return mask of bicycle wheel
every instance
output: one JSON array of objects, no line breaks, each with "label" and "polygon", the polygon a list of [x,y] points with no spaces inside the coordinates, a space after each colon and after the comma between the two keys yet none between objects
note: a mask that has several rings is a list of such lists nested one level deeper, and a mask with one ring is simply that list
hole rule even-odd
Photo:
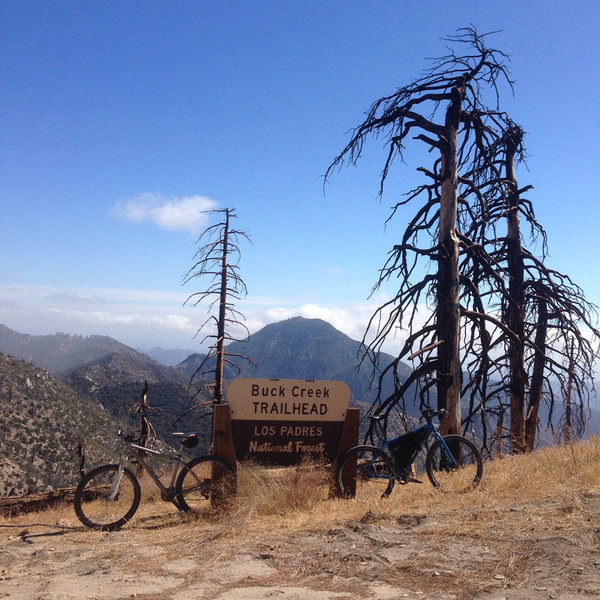
[{"label": "bicycle wheel", "polygon": [[480,483],[483,471],[483,464],[480,452],[472,441],[460,435],[451,434],[443,437],[444,445],[440,439],[432,445],[427,454],[426,461],[426,468],[427,474],[433,486],[445,491],[451,491],[460,492],[472,489]]},{"label": "bicycle wheel", "polygon": [[93,470],[86,474],[78,485],[74,495],[74,507],[78,518],[86,527],[108,531],[119,528],[131,519],[139,506],[141,493],[139,484],[135,476],[127,469],[123,469],[117,489],[112,489],[119,470],[118,465],[104,465]]},{"label": "bicycle wheel", "polygon": [[197,511],[211,506],[211,499],[218,497],[224,499],[235,494],[235,473],[232,467],[224,460],[219,457],[209,455],[196,458],[187,463],[178,476],[175,489],[177,502],[181,509],[187,511],[193,510]]},{"label": "bicycle wheel", "polygon": [[373,446],[356,446],[346,451],[340,458],[336,470],[336,483],[339,494],[346,498],[355,498],[360,501],[387,497],[391,492],[395,483],[393,464],[392,459],[378,448]]}]

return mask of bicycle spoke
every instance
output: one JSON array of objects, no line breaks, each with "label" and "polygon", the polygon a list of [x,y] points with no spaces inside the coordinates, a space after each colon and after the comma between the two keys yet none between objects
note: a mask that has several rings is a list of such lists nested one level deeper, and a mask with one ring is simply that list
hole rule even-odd
[{"label": "bicycle spoke", "polygon": [[86,527],[105,530],[112,530],[120,527],[130,519],[138,508],[140,499],[140,490],[139,485],[133,474],[124,469],[119,478],[118,467],[115,465],[106,465],[89,472],[82,480],[75,493],[74,505],[77,516]]},{"label": "bicycle spoke", "polygon": [[235,493],[235,476],[231,467],[218,457],[210,456],[203,456],[189,462],[179,475],[176,486],[176,492],[177,502],[183,510],[199,511],[211,508],[211,504],[218,496],[224,500]]},{"label": "bicycle spoke", "polygon": [[359,501],[369,501],[378,499],[389,495],[393,489],[394,481],[392,473],[392,466],[390,458],[375,447],[363,446],[358,446],[347,451],[341,458],[336,471],[336,481],[338,490],[343,497],[352,497]]},{"label": "bicycle spoke", "polygon": [[426,464],[427,472],[432,484],[444,491],[462,492],[476,487],[480,482],[482,474],[482,461],[480,453],[474,443],[467,439],[457,435],[449,435],[444,438],[444,444],[438,440],[431,448],[427,456]]}]

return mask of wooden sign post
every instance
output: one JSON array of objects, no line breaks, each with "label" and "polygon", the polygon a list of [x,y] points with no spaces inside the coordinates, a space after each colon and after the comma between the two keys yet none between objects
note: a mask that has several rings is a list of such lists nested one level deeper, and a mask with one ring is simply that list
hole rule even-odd
[{"label": "wooden sign post", "polygon": [[216,509],[223,507],[230,500],[229,496],[235,494],[237,485],[237,474],[236,455],[233,442],[229,404],[214,404],[213,411],[213,431],[212,454],[224,459],[233,469],[233,473],[227,471],[220,465],[213,463],[211,479],[211,493],[210,498],[211,506]]},{"label": "wooden sign post", "polygon": [[[360,412],[360,408],[348,408],[347,410],[341,437],[335,459],[332,463],[330,481],[331,481],[329,497],[340,497],[335,479],[338,463],[342,455],[349,449],[358,445],[359,432]],[[344,470],[344,488],[347,492],[347,496],[354,497],[356,492],[356,464],[353,469]]]},{"label": "wooden sign post", "polygon": [[[224,459],[235,469],[237,461],[250,460],[261,464],[277,466],[289,466],[301,463],[308,456],[331,462],[329,494],[331,498],[337,496],[334,477],[338,459],[347,449],[358,444],[359,408],[349,408],[350,390],[345,382],[333,381],[281,380],[269,379],[240,379],[231,382],[227,393],[228,402],[214,406],[213,440],[212,453]],[[219,484],[227,474],[217,464],[213,470],[212,507],[219,508],[227,501],[224,494],[219,492],[224,486]]]}]

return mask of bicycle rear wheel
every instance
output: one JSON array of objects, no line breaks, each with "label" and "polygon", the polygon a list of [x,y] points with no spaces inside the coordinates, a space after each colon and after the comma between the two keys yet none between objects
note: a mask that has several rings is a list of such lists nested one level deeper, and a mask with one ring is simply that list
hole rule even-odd
[{"label": "bicycle rear wheel", "polygon": [[118,482],[119,465],[104,465],[93,470],[86,474],[79,484],[74,495],[74,508],[78,518],[86,527],[108,531],[117,529],[129,521],[135,513],[139,505],[141,495],[139,483],[134,475],[128,469],[123,469]]},{"label": "bicycle rear wheel", "polygon": [[227,462],[219,457],[208,455],[198,457],[187,463],[178,476],[175,489],[177,502],[181,509],[187,511],[198,511],[211,506],[211,498],[219,497],[224,500],[235,494],[236,488],[234,470]]},{"label": "bicycle rear wheel", "polygon": [[366,501],[386,497],[391,493],[395,480],[392,459],[378,448],[373,446],[356,446],[348,450],[340,457],[336,471],[336,483],[339,494],[346,498],[355,498],[360,501]]},{"label": "bicycle rear wheel", "polygon": [[443,438],[444,443],[438,439],[429,449],[426,459],[426,468],[427,474],[433,486],[445,491],[463,492],[474,488],[480,483],[483,471],[483,463],[480,452],[472,441],[462,436],[451,434]]}]

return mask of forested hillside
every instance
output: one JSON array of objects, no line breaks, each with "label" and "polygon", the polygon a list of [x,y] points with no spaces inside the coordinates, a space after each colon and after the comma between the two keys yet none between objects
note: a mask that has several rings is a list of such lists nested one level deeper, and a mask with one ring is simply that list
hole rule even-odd
[{"label": "forested hillside", "polygon": [[47,372],[0,353],[0,497],[34,490],[38,491],[76,484],[79,476],[79,456],[76,451],[79,443],[83,443],[87,465],[97,465],[113,458],[116,445],[116,433],[120,425],[115,419],[97,405],[80,397],[69,387]]}]

